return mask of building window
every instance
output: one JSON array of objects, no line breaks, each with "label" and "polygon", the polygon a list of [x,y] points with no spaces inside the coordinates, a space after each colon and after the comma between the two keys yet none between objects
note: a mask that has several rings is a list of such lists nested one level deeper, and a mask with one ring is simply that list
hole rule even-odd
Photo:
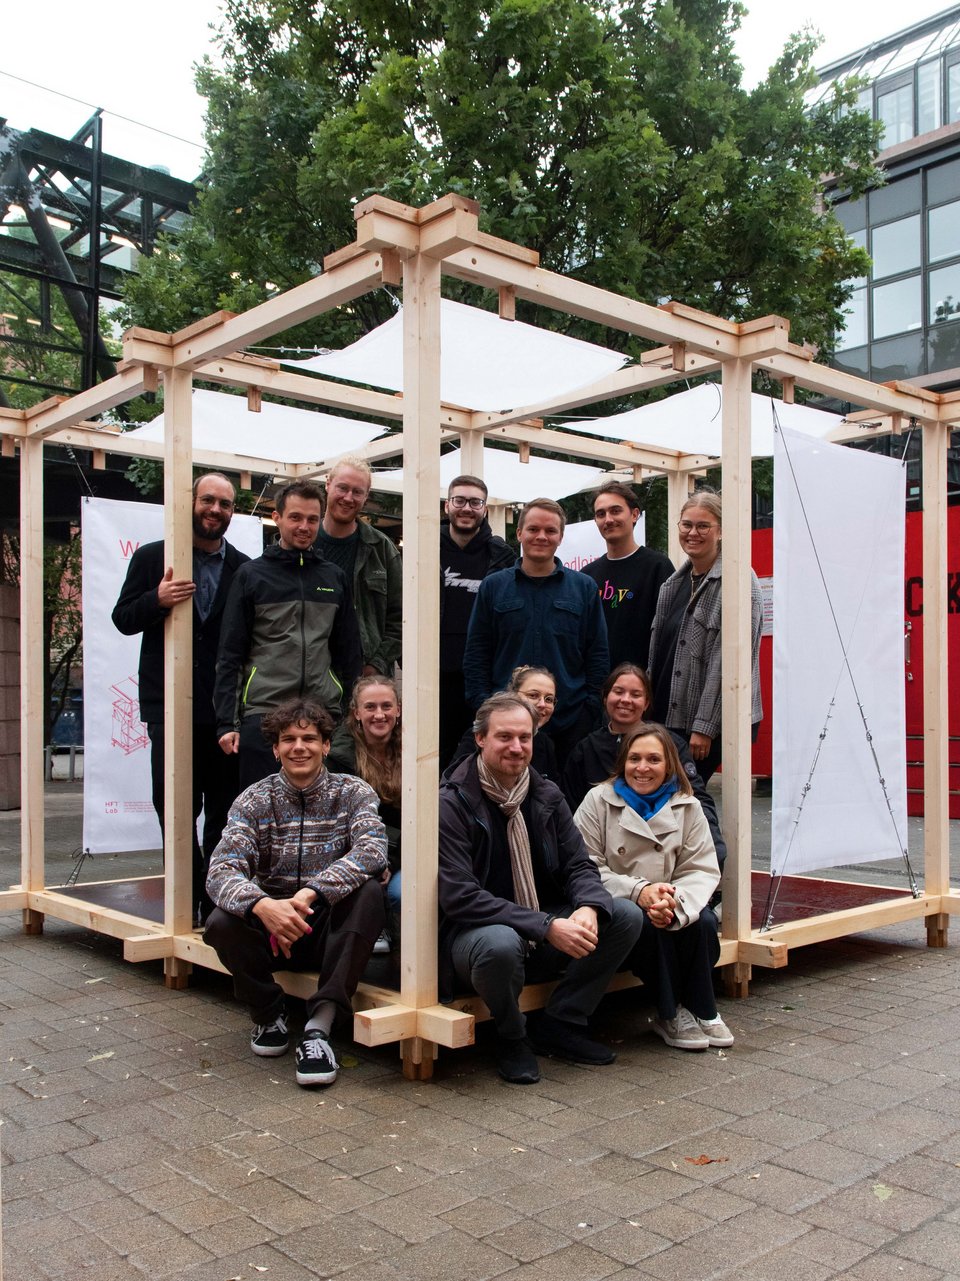
[{"label": "building window", "polygon": [[920,64],[918,68],[917,78],[918,96],[918,111],[917,132],[921,135],[938,129],[941,125],[941,91],[940,60]]},{"label": "building window", "polygon": [[913,79],[912,74],[907,82],[886,90],[877,92],[877,118],[883,125],[882,147],[888,147],[909,140],[914,134],[914,120]]},{"label": "building window", "polygon": [[914,276],[873,288],[873,337],[876,339],[920,328],[922,319],[920,275]]},{"label": "building window", "polygon": [[921,244],[920,215],[911,216],[873,228],[872,235],[873,278],[878,279],[916,269],[920,267]]},{"label": "building window", "polygon": [[929,324],[934,325],[953,320],[960,319],[960,262],[950,266],[929,272]]},{"label": "building window", "polygon": [[844,324],[837,341],[837,349],[843,351],[862,346],[868,342],[868,291],[864,286],[854,290],[844,310]]},{"label": "building window", "polygon": [[947,67],[947,123],[954,123],[960,120],[960,62],[955,62]]},{"label": "building window", "polygon": [[930,210],[928,216],[928,261],[935,262],[960,255],[960,200]]}]

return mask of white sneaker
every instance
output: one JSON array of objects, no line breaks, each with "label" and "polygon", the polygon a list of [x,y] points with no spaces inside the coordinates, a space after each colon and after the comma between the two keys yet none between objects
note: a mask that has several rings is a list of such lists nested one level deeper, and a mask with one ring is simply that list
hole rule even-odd
[{"label": "white sneaker", "polygon": [[391,951],[390,939],[387,932],[383,931],[378,937],[373,947],[373,955],[379,955],[387,954]]},{"label": "white sneaker", "polygon": [[711,1047],[730,1047],[734,1042],[734,1037],[722,1018],[718,1014],[715,1018],[707,1020],[698,1017],[696,1021],[702,1031],[707,1037]]},{"label": "white sneaker", "polygon": [[676,1016],[672,1019],[654,1019],[651,1023],[652,1028],[668,1046],[685,1050],[702,1051],[709,1048],[710,1041],[695,1017],[682,1006],[678,1006]]}]

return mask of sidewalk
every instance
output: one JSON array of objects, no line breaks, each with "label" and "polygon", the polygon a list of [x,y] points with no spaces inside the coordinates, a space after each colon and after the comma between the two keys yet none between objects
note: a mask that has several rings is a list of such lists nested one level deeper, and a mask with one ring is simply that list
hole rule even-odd
[{"label": "sidewalk", "polygon": [[787,971],[756,971],[749,1000],[721,1003],[738,1041],[730,1051],[692,1055],[668,1049],[646,1029],[648,1010],[634,991],[606,998],[594,1026],[620,1053],[615,1066],[590,1070],[546,1061],[539,1085],[513,1088],[496,1080],[482,1027],[476,1049],[441,1053],[433,1083],[404,1082],[394,1046],[373,1052],[344,1043],[342,1076],[332,1090],[307,1093],[294,1083],[292,1058],[259,1061],[248,1052],[248,1023],[224,977],[201,970],[187,992],[166,991],[159,964],[126,965],[117,941],[49,920],[43,938],[22,936],[16,915],[0,916],[0,1075],[4,1262],[8,1281],[184,1277],[192,1281],[288,1281],[333,1276],[365,1281],[476,1281],[496,1275],[530,1281],[605,1278],[693,1281],[732,1276],[742,1281],[927,1281],[960,1277],[960,1020],[956,948],[930,952],[917,924],[793,952]]}]

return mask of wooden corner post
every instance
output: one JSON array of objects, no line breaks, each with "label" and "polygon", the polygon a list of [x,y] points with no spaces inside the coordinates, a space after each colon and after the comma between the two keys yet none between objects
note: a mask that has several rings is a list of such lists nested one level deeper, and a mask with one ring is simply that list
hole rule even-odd
[{"label": "wooden corner post", "polygon": [[[722,492],[723,527],[721,548],[723,564],[721,645],[722,649],[722,819],[728,854],[724,880],[723,936],[747,940],[751,931],[751,693],[752,681],[751,658],[751,362],[744,360],[733,360],[723,365],[722,442],[723,481]],[[727,973],[727,985],[733,994],[746,996],[750,965],[737,961]]]},{"label": "wooden corner post", "polygon": [[[44,888],[45,804],[44,797],[44,757],[46,714],[44,706],[43,573],[44,530],[43,438],[29,435],[20,441],[20,570],[21,592],[20,635],[21,708],[21,880],[24,891],[38,891]],[[43,926],[43,913],[25,908],[22,915],[24,934],[40,934]]]},{"label": "wooden corner post", "polygon": [[[404,459],[403,656],[402,839],[404,853],[403,868],[401,968],[401,1003],[418,1009],[438,1003],[437,957],[438,763],[439,550],[440,434],[440,260],[416,253],[403,263]],[[404,1074],[410,1079],[428,1079],[433,1073],[434,1045],[418,1036],[400,1041]]]},{"label": "wooden corner post", "polygon": [[[924,889],[927,894],[943,895],[949,892],[949,793],[947,635],[948,588],[947,571],[947,469],[950,428],[944,424],[925,422],[922,429],[923,454],[922,459],[923,512],[922,519],[923,578],[924,851]],[[927,918],[928,946],[946,947],[949,915],[938,913]]]},{"label": "wooden corner post", "polygon": [[[165,903],[164,914],[166,930],[175,934],[189,933],[193,926],[192,875],[194,828],[193,803],[193,742],[192,675],[193,607],[189,601],[173,608],[165,620],[164,650],[165,778],[164,834]],[[172,369],[164,372],[164,523],[165,565],[172,566],[174,579],[192,579],[192,377],[188,370]],[[190,970],[189,964],[169,956],[164,963],[165,982],[168,987],[185,987]]]}]

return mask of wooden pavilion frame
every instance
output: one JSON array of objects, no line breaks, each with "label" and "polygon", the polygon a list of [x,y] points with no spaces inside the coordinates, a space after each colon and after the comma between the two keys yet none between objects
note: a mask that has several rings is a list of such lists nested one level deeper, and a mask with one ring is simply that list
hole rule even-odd
[{"label": "wooden pavilion frame", "polygon": [[[634,479],[654,473],[667,476],[672,559],[680,562],[674,523],[692,476],[716,460],[666,449],[608,442],[544,429],[541,417],[719,370],[723,387],[722,430],[724,557],[723,594],[722,815],[728,846],[720,959],[731,991],[746,995],[752,965],[783,967],[790,948],[921,917],[931,946],[946,946],[949,914],[960,911],[960,895],[949,884],[946,632],[947,453],[952,426],[960,425],[960,393],[938,394],[900,383],[878,385],[815,363],[812,352],[789,342],[789,322],[776,316],[738,324],[675,303],[654,307],[542,269],[533,251],[480,232],[476,204],[452,194],[419,210],[374,196],[356,207],[356,241],[326,258],[322,274],[240,315],[218,313],[172,335],[134,329],[124,336],[124,359],[115,377],[71,398],[48,400],[26,411],[0,408],[3,455],[19,450],[21,486],[22,883],[0,894],[0,908],[22,911],[25,931],[39,934],[45,914],[123,939],[126,960],[163,959],[166,983],[182,987],[193,964],[223,968],[191,926],[191,619],[175,610],[166,622],[166,838],[163,924],[78,900],[44,884],[43,668],[42,663],[43,448],[46,441],[93,449],[95,467],[110,453],[163,458],[166,555],[177,577],[191,576],[191,465],[273,473],[285,479],[322,473],[333,457],[296,465],[193,451],[191,392],[194,377],[245,389],[253,409],[263,392],[402,423],[402,438],[393,434],[358,451],[372,461],[404,453],[403,800],[404,881],[400,991],[361,985],[353,1035],[367,1046],[399,1041],[405,1074],[429,1078],[437,1047],[470,1044],[479,999],[439,1005],[437,983],[437,717],[440,443],[459,436],[465,470],[481,473],[483,439],[515,441],[523,455],[538,447],[613,464]],[[783,924],[762,932],[751,928],[750,686],[751,441],[749,393],[755,368],[782,382],[785,401],[798,385],[860,405],[844,434],[897,430],[911,419],[922,429],[923,489],[925,827],[922,892]],[[630,333],[657,345],[636,363],[575,392],[499,415],[443,404],[440,395],[440,288],[443,273],[498,293],[500,315],[512,319],[517,298]],[[278,363],[243,353],[244,348],[385,284],[403,286],[404,393],[400,397],[281,370]],[[167,432],[163,445],[148,446],[89,419],[155,387],[163,378]],[[311,980],[291,973],[282,977],[288,991],[305,995]],[[543,988],[526,990],[524,1005],[542,1004]]]}]

